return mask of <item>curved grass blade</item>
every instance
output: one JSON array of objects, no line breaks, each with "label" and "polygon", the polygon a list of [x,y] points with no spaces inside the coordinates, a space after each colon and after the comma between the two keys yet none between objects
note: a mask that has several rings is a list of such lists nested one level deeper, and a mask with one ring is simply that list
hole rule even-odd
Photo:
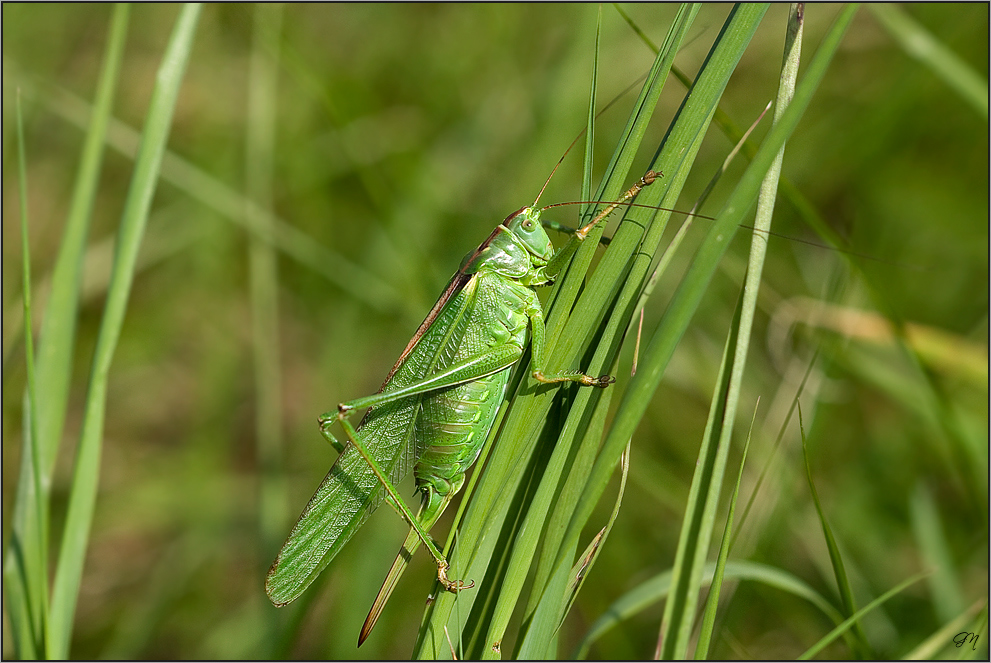
[{"label": "curved grass blade", "polygon": [[[562,618],[567,615],[598,556],[618,516],[625,492],[629,472],[631,443],[628,443],[621,457],[620,464],[620,484],[614,505],[606,524],[593,538],[572,569],[568,577],[568,591],[570,595],[567,605],[562,612]],[[558,630],[563,623],[563,619],[558,625]]]},{"label": "curved grass blade", "polygon": [[829,644],[848,630],[856,627],[862,617],[908,587],[926,577],[929,573],[920,573],[909,578],[900,583],[866,605],[838,625],[812,647],[798,657],[798,660],[808,660],[817,654]]},{"label": "curved grass blade", "polygon": [[955,563],[936,501],[924,480],[918,480],[909,503],[913,534],[922,560],[923,568],[934,568],[934,572],[927,582],[932,599],[935,612],[940,622],[948,622],[962,611],[965,605],[965,594],[957,573]]},{"label": "curved grass blade", "polygon": [[[592,625],[571,658],[582,659],[586,657],[592,645],[604,634],[621,622],[655,605],[669,595],[673,573],[669,570],[656,575],[619,597]],[[842,623],[843,616],[827,599],[802,580],[790,573],[769,565],[755,562],[730,560],[726,563],[724,579],[741,580],[750,580],[781,590],[808,601],[815,606],[836,624]],[[703,583],[709,583],[715,571],[715,563],[709,563],[703,572]]]},{"label": "curved grass blade", "polygon": [[[845,612],[848,617],[857,613],[856,604],[840,551],[827,520],[814,483],[808,452],[808,446],[802,416],[802,412],[800,402],[798,408],[799,423],[802,439],[802,446],[808,482],[817,514],[819,518],[840,596]],[[862,627],[859,622],[854,621],[851,625],[854,638],[852,645],[856,654],[861,658],[873,658],[870,646]]]},{"label": "curved grass blade", "polygon": [[[62,241],[56,261],[38,343],[35,384],[29,388],[29,404],[26,408],[25,444],[12,519],[11,543],[3,563],[8,611],[12,623],[15,652],[22,658],[41,658],[44,654],[43,620],[47,619],[47,562],[37,574],[22,566],[26,561],[47,558],[47,528],[51,477],[60,442],[68,398],[70,371],[64,369],[72,364],[72,352],[79,299],[80,275],[86,239],[100,168],[107,122],[122,58],[127,24],[127,5],[117,5],[114,9],[107,46],[97,88],[95,109],[88,129]],[[32,330],[28,289],[23,304],[25,310],[24,331],[26,353],[30,361],[34,355],[30,347]],[[24,582],[36,575],[44,581],[40,584],[36,581]],[[20,550],[21,560],[14,557]]]},{"label": "curved grass blade", "polygon": [[[974,624],[976,616],[983,612],[978,621],[982,626],[986,624],[986,600],[979,600],[934,632],[917,646],[904,656],[904,660],[931,660],[948,659],[948,656],[939,656],[952,643],[958,650],[960,646],[954,638],[964,632],[969,634],[982,632],[979,627],[968,628],[968,624]],[[976,649],[975,645],[972,650]]]},{"label": "curved grass blade", "polygon": [[757,406],[755,406],[749,432],[742,454],[736,483],[730,499],[726,522],[714,573],[711,581],[698,640],[694,654],[695,660],[703,660],[707,659],[721,591],[722,582],[725,575],[725,569],[733,538],[734,517],[745,465],[749,450],[754,424],[756,420]]},{"label": "curved grass blade", "polygon": [[48,520],[47,497],[44,492],[42,460],[37,431],[37,392],[32,325],[30,247],[28,227],[27,177],[21,100],[18,92],[16,100],[16,116],[20,226],[22,245],[22,300],[25,343],[26,387],[24,397],[22,463],[22,477],[19,485],[15,525],[4,571],[11,586],[7,588],[15,651],[24,656],[40,658],[44,656],[46,635],[48,628]]},{"label": "curved grass blade", "polygon": [[123,322],[137,254],[155,189],[176,102],[190,52],[201,6],[187,3],[181,10],[158,72],[134,173],[122,216],[111,280],[94,356],[66,521],[52,595],[51,627],[48,644],[48,656],[55,658],[68,658],[74,615],[97,492],[108,374]]}]

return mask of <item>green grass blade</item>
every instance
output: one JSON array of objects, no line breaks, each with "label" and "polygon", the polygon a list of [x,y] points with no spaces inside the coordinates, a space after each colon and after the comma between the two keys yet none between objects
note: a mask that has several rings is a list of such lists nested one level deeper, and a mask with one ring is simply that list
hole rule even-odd
[{"label": "green grass blade", "polygon": [[[742,6],[730,21],[737,21],[722,31],[730,37],[717,43],[716,54],[708,58],[708,65],[701,73],[695,87],[686,100],[665,142],[660,158],[670,160],[672,180],[683,180],[688,175],[677,168],[678,163],[692,155],[704,133],[706,118],[711,117],[712,109],[732,71],[735,62],[760,19],[761,9],[754,10],[751,6]],[[641,387],[637,386],[653,378],[655,368],[644,364],[643,353],[638,371],[628,386],[617,414],[589,480],[589,489],[583,492],[581,503],[568,529],[570,538],[582,527],[603,489],[625,444],[625,439],[620,443],[620,435],[631,436],[642,411],[636,417],[636,421],[624,419],[624,405]],[[640,201],[650,204],[658,193],[649,188],[641,197]],[[677,196],[678,191],[671,191],[670,186],[665,198]],[[610,246],[618,243],[622,226]],[[643,279],[648,275],[648,264],[643,266]],[[646,244],[659,239],[648,236]],[[630,216],[634,216],[638,210],[634,210]]]},{"label": "green grass blade", "polygon": [[[694,623],[702,573],[714,528],[742,382],[766,251],[766,236],[758,233],[753,236],[745,284],[724,359],[722,388],[714,393],[704,440],[700,450],[674,566],[674,585],[671,599],[667,602],[657,651],[665,658],[685,658]],[[775,113],[777,122],[787,108],[793,96],[801,50],[802,12],[793,4],[785,45],[785,53]],[[770,226],[784,149],[782,145],[764,177],[759,194],[755,228],[767,232]],[[695,657],[707,653],[709,633],[704,633]],[[718,581],[709,594],[718,601],[719,587]],[[715,603],[709,611],[710,620],[714,619]],[[724,537],[724,546],[728,545],[729,537]]]},{"label": "green grass blade", "polygon": [[[583,160],[582,184],[580,196],[580,200],[591,200],[591,195],[593,172],[593,160],[595,129],[595,123],[597,111],[597,101],[602,14],[602,9],[600,5],[597,14],[596,28],[593,52],[590,84],[588,113],[585,130],[585,146]],[[582,205],[580,216],[585,216],[586,206]]]},{"label": "green grass blade", "polygon": [[[822,507],[814,482],[808,454],[808,448],[802,420],[802,411],[799,403],[798,411],[804,456],[808,482],[828,550],[844,612],[848,617],[857,613],[856,604],[839,548],[833,535]],[[853,646],[857,655],[862,658],[872,658],[870,647],[860,623],[854,622],[852,631],[854,636]]]},{"label": "green grass blade", "polygon": [[[536,576],[530,591],[530,600],[524,613],[524,620],[514,659],[555,658],[557,654],[556,640],[558,631],[579,589],[572,582],[572,568],[566,565],[550,566],[555,559],[548,554],[552,546],[560,541],[561,529],[558,525],[566,512],[557,505],[574,504],[575,477],[582,474],[582,467],[591,465],[598,442],[602,436],[606,416],[613,394],[603,393],[591,411],[579,419],[574,415],[583,400],[576,398],[576,404],[564,425],[558,444],[565,448],[569,442],[578,446],[574,461],[563,478],[565,488],[557,490],[551,500],[543,502],[536,500],[530,510],[553,509],[551,518],[542,536]],[[580,436],[575,439],[574,421],[589,422],[587,427],[579,425]],[[582,572],[583,579],[593,560],[588,560]],[[609,529],[605,529],[599,533],[604,535]],[[597,536],[601,543],[605,536]],[[559,483],[550,484],[558,489]],[[549,568],[551,576],[545,576]]]},{"label": "green grass blade", "polygon": [[[607,632],[623,621],[629,619],[665,599],[670,593],[672,572],[668,570],[658,574],[629,590],[612,603],[603,614],[591,626],[571,658],[582,659],[586,657],[592,645]],[[836,624],[842,623],[843,616],[828,600],[801,579],[788,572],[772,566],[755,562],[729,560],[725,566],[724,579],[737,580],[751,580],[786,592],[811,603]],[[717,565],[711,563],[706,566],[703,576],[703,583],[710,583]]]},{"label": "green grass blade", "polygon": [[[18,549],[26,561],[47,559],[47,530],[51,477],[60,441],[68,397],[70,370],[78,308],[81,265],[100,167],[106,124],[122,57],[127,21],[127,7],[119,4],[114,10],[108,42],[96,95],[96,109],[88,130],[61,246],[54,270],[51,289],[38,343],[37,372],[33,370],[32,327],[29,319],[30,302],[24,298],[26,348],[29,364],[28,406],[26,410],[25,447],[12,523],[12,545],[8,548],[4,566],[9,608],[17,642],[26,644],[33,639],[33,651],[15,646],[21,658],[43,657],[44,637],[39,619],[47,619],[47,563],[42,563],[37,574],[13,557]],[[38,637],[32,639],[21,627],[31,623]],[[21,580],[37,576],[29,588]],[[24,604],[25,597],[32,597],[33,608]],[[29,533],[37,524],[39,532]],[[19,120],[19,145],[22,140]]]},{"label": "green grass blade", "polygon": [[[273,246],[253,234],[249,239],[249,283],[251,302],[253,367],[255,381],[256,419],[255,424],[261,480],[259,502],[259,525],[262,556],[266,561],[276,552],[284,536],[286,514],[290,511],[281,464],[282,448],[282,381],[279,352],[278,257]],[[254,16],[254,40],[250,65],[248,116],[246,127],[246,196],[256,202],[248,211],[255,218],[249,223],[268,235],[273,232],[271,214],[256,214],[272,208],[273,168],[278,91],[278,50],[263,48],[264,43],[277,44],[282,20],[282,5],[257,5]]]},{"label": "green grass blade", "polygon": [[155,188],[177,98],[190,51],[201,6],[189,3],[183,7],[162,61],[151,100],[142,142],[121,220],[111,282],[95,352],[65,526],[53,590],[48,648],[49,657],[68,658],[73,622],[97,492],[108,372],[123,322],[137,255]]},{"label": "green grass blade", "polygon": [[[283,6],[279,4],[261,4],[254,7],[253,38],[249,71],[247,120],[245,124],[245,197],[255,202],[246,212],[254,217],[248,224],[262,232],[249,235],[248,259],[251,324],[252,367],[254,375],[255,431],[259,479],[258,494],[258,568],[262,574],[279,548],[287,529],[286,515],[290,512],[288,486],[285,476],[283,433],[283,384],[280,362],[278,253],[272,243],[261,239],[262,234],[273,235],[273,157],[276,140],[280,33],[282,29]],[[267,648],[266,656],[272,657],[289,617],[281,610],[273,617],[265,605],[260,612],[268,628],[263,641]]]},{"label": "green grass blade", "polygon": [[21,100],[19,92],[16,101],[16,116],[19,200],[22,259],[22,299],[27,383],[23,400],[23,441],[21,455],[21,476],[15,508],[13,530],[4,566],[5,590],[15,652],[23,658],[40,658],[44,656],[44,645],[48,624],[47,598],[48,594],[48,517],[47,500],[43,492],[43,471],[37,431],[37,393],[32,324],[30,246],[28,226],[27,177]]},{"label": "green grass blade", "polygon": [[738,374],[740,355],[733,350],[738,350],[745,293],[741,291],[728,337],[726,341],[715,392],[713,396],[686,507],[672,574],[672,585],[663,616],[655,658],[686,658],[691,632],[695,622],[696,607],[710,543],[727,460],[733,419],[730,411],[734,405],[731,394],[734,379]]},{"label": "green grass blade", "polygon": [[606,541],[619,514],[626,488],[629,472],[629,458],[632,444],[628,444],[621,458],[620,465],[620,484],[614,505],[606,524],[593,538],[568,575],[568,583],[567,590],[569,597],[567,605],[562,612],[558,628],[563,624],[563,617],[567,615],[591,569],[594,565]]},{"label": "green grass blade", "polygon": [[852,614],[819,641],[800,656],[797,660],[809,660],[836,639],[845,633],[848,629],[857,628],[860,619],[865,615],[908,587],[924,578],[928,574],[920,573],[905,580],[883,594]]},{"label": "green grass blade", "polygon": [[942,80],[986,119],[988,118],[988,82],[976,71],[946,45],[937,39],[903,9],[893,4],[877,4],[871,3],[870,8],[872,13],[909,56],[918,60],[927,66]]},{"label": "green grass blade", "polygon": [[743,472],[748,454],[757,412],[756,406],[750,428],[742,454],[736,483],[730,499],[723,536],[721,541],[717,560],[704,610],[700,632],[694,655],[695,660],[704,660],[708,658],[714,624],[718,608],[722,582],[724,578],[726,565],[733,539],[734,517],[743,476]]},{"label": "green grass blade", "polygon": [[[731,20],[730,27],[724,30],[720,39],[716,54],[726,50],[737,55],[711,57],[699,77],[699,83],[680,113],[666,140],[654,167],[670,174],[670,183],[666,192],[653,188],[646,190],[639,200],[649,205],[664,193],[664,204],[671,205],[676,198],[689,171],[689,167],[711,115],[711,111],[752,31],[744,28],[741,40],[738,26],[748,24],[752,28],[758,23],[763,10],[759,9],[734,14],[735,22]],[[631,312],[646,276],[651,260],[649,255],[633,268],[627,281],[637,286],[621,294],[615,310],[624,312],[625,317],[610,321],[610,325],[621,324],[624,329],[629,323]],[[576,504],[588,506],[600,495],[608,478],[606,473],[600,474],[597,486],[591,481],[585,484],[590,472],[587,467],[579,473],[573,473],[568,480],[579,479],[571,485],[584,485],[580,498],[571,503],[570,509]],[[562,545],[555,561],[558,569],[570,567],[576,551],[576,522],[584,523],[588,515],[582,514],[579,522],[570,510],[567,515],[571,518],[566,545]],[[656,246],[663,223],[653,225],[642,243],[646,246]],[[567,597],[547,591],[541,599],[566,605]],[[621,226],[609,247],[621,246],[623,241],[622,231],[630,226]],[[598,270],[588,291],[596,293],[595,277],[599,276]],[[597,373],[598,355],[592,361],[592,371]],[[605,467],[605,456],[600,456],[596,466]],[[639,210],[632,210],[628,217],[637,217]],[[558,505],[567,504],[567,500],[560,500]],[[556,628],[556,622],[549,625]]]},{"label": "green grass blade", "polygon": [[103,158],[107,129],[124,52],[129,10],[125,3],[114,6],[106,52],[87,133],[61,245],[52,277],[52,286],[39,339],[38,369],[39,391],[46,396],[39,405],[39,437],[46,476],[50,477],[58,451],[64,421],[71,374],[65,367],[71,366],[79,301],[80,276],[87,237]]},{"label": "green grass blade", "polygon": [[962,611],[965,605],[964,593],[957,575],[953,558],[936,501],[927,487],[921,480],[916,486],[911,498],[910,509],[912,528],[922,561],[923,568],[933,568],[933,573],[927,580],[937,617],[942,622],[947,622]]},{"label": "green grass blade", "polygon": [[[945,655],[939,655],[948,651],[951,644],[958,650],[967,644],[973,653],[977,649],[977,642],[982,634],[980,628],[971,629],[967,627],[975,622],[975,617],[982,613],[979,620],[986,623],[986,601],[982,600],[977,602],[939,628],[904,656],[904,660],[936,660],[950,658]],[[970,638],[976,634],[977,638]],[[986,643],[983,650],[987,650]]]}]

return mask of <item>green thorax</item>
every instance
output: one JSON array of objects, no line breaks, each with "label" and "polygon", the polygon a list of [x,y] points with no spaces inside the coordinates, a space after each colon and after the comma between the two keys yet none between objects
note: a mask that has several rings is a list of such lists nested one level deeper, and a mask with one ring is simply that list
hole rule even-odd
[{"label": "green thorax", "polygon": [[[546,283],[550,280],[544,269],[555,251],[539,220],[539,209],[525,208],[506,219],[480,247],[465,257],[462,273],[471,276],[463,288],[448,301],[431,330],[448,330],[443,334],[427,333],[419,344],[435,348],[429,353],[437,358],[436,368],[440,368],[495,346],[511,346],[523,354],[530,311],[538,304],[531,286]],[[474,463],[489,432],[505,393],[511,366],[475,380],[423,396],[416,427],[418,447],[428,442],[414,470],[418,490],[423,493],[422,523],[428,527],[462,485],[468,468]]]}]

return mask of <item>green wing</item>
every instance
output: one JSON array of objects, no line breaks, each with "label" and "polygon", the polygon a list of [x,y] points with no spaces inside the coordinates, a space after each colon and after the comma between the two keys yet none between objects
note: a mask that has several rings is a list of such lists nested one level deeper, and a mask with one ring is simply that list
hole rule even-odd
[{"label": "green wing", "polygon": [[[359,452],[349,441],[300,516],[270,569],[266,579],[266,592],[274,605],[283,606],[295,600],[323,570],[381,502],[384,497],[384,488]],[[475,279],[459,272],[452,280],[391,372],[381,391],[385,392],[412,384],[423,379],[437,366],[439,353],[462,333],[466,314],[474,301]],[[428,442],[417,439],[416,426],[422,395],[417,395],[382,404],[370,409],[356,431],[366,447],[375,457],[394,485],[403,479],[424,452]]]}]

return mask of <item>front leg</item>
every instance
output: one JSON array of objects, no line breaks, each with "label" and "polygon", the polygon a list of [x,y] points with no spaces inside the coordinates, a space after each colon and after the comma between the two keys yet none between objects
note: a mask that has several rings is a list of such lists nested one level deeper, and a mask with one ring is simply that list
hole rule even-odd
[{"label": "front leg", "polygon": [[[320,416],[321,428],[350,414],[353,410],[380,405],[404,398],[436,391],[479,379],[505,369],[519,360],[523,350],[518,346],[508,344],[490,348],[463,361],[447,367],[434,373],[429,377],[403,387],[385,390],[370,396],[359,398],[339,404],[336,412],[327,412]],[[332,443],[337,448],[335,439]]]},{"label": "front leg", "polygon": [[562,382],[574,382],[583,386],[593,386],[603,388],[615,382],[615,378],[609,375],[604,375],[597,377],[591,376],[578,371],[545,376],[544,371],[545,328],[542,308],[534,293],[531,301],[527,303],[527,314],[531,322],[532,376],[541,383],[550,384]]}]

